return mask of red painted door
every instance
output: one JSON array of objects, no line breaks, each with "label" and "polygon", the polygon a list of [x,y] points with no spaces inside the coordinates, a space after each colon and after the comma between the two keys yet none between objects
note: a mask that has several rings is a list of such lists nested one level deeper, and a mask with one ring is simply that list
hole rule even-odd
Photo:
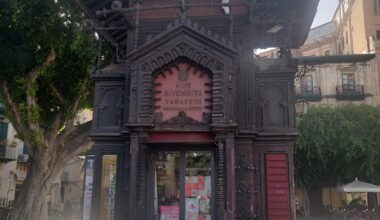
[{"label": "red painted door", "polygon": [[265,155],[266,173],[266,180],[267,202],[267,212],[268,220],[288,220],[290,211],[289,190],[289,181],[288,162],[288,158],[287,154],[279,153],[271,153]]}]

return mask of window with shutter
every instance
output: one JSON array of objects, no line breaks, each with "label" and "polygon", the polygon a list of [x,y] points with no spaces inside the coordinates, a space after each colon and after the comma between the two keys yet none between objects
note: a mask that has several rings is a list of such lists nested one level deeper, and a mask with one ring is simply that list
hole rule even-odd
[{"label": "window with shutter", "polygon": [[0,141],[3,141],[7,139],[8,131],[8,123],[4,122],[0,122]]},{"label": "window with shutter", "polygon": [[348,73],[346,74],[342,74],[342,83],[343,91],[355,91],[355,81],[354,74],[352,73]]},{"label": "window with shutter", "polygon": [[8,133],[8,123],[4,122],[0,122],[0,157],[5,157],[6,153],[6,141]]},{"label": "window with shutter", "polygon": [[301,92],[304,93],[313,93],[313,80],[312,75],[307,75],[303,77],[301,81]]}]

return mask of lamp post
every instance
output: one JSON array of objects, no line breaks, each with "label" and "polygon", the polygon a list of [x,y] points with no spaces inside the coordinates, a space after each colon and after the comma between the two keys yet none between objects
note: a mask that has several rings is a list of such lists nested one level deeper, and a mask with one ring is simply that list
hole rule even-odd
[{"label": "lamp post", "polygon": [[305,101],[307,100],[301,99],[303,100],[297,100],[295,103],[295,109],[297,116],[301,116],[307,113],[309,106],[309,102]]}]

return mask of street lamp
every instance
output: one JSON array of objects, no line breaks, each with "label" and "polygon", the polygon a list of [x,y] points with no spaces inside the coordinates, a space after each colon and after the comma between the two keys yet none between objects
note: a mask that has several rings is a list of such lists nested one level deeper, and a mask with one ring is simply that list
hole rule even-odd
[{"label": "street lamp", "polygon": [[304,100],[297,100],[295,103],[295,110],[297,115],[300,116],[301,116],[307,113],[309,106],[309,102],[308,102],[303,99]]}]

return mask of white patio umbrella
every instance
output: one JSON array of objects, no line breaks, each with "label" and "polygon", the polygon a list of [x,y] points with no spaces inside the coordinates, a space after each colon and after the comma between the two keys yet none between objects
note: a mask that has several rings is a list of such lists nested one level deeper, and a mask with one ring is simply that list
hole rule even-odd
[{"label": "white patio umbrella", "polygon": [[338,186],[338,191],[343,192],[380,192],[380,186],[369,183],[364,182],[360,181],[356,178],[355,181],[352,182],[339,187]]}]

